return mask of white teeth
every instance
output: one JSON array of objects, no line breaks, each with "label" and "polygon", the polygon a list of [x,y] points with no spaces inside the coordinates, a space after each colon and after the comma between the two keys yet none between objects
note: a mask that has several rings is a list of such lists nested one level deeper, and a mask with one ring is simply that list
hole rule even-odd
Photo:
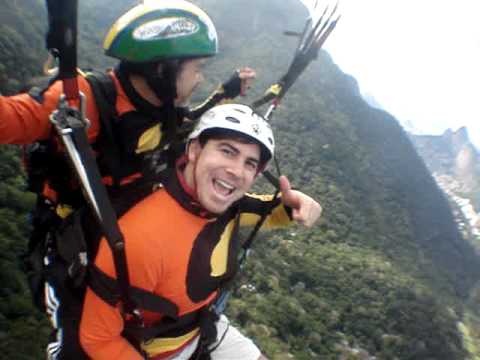
[{"label": "white teeth", "polygon": [[[226,195],[230,195],[235,189],[236,188],[232,185],[222,180],[216,179],[215,178],[214,183],[218,186],[218,190],[219,190]],[[224,190],[221,190],[222,189]]]},{"label": "white teeth", "polygon": [[216,180],[216,182],[225,188],[231,191],[234,189],[234,186],[222,180]]}]

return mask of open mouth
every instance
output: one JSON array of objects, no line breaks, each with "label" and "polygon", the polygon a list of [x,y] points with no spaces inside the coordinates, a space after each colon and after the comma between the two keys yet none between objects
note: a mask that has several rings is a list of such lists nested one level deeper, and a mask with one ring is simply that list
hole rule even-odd
[{"label": "open mouth", "polygon": [[223,180],[218,179],[214,179],[213,181],[213,185],[216,192],[223,196],[228,196],[232,194],[234,192],[236,188],[231,184]]}]

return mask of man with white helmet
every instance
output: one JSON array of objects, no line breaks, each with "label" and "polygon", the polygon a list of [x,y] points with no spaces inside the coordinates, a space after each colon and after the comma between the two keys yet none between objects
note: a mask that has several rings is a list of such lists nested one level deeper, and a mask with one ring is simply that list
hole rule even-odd
[{"label": "man with white helmet", "polygon": [[[216,317],[210,309],[223,285],[233,278],[237,270],[238,240],[236,235],[238,226],[254,225],[267,208],[269,212],[264,225],[268,227],[285,226],[293,220],[311,227],[321,214],[321,206],[310,197],[291,188],[285,176],[280,178],[281,197],[256,196],[247,194],[258,175],[267,165],[274,153],[274,138],[268,123],[247,106],[230,104],[215,107],[204,114],[190,136],[185,156],[177,162],[176,169],[166,176],[159,189],[126,213],[118,222],[125,238],[127,260],[132,287],[143,290],[174,305],[175,311],[169,314],[160,310],[156,312],[141,310],[141,324],[123,315],[121,302],[108,303],[92,288],[87,289],[80,329],[80,337],[83,348],[92,359],[205,359],[254,360],[264,358],[255,344],[230,325],[225,316]],[[95,263],[95,271],[110,279],[115,278],[114,264],[106,240],[102,239]]]}]

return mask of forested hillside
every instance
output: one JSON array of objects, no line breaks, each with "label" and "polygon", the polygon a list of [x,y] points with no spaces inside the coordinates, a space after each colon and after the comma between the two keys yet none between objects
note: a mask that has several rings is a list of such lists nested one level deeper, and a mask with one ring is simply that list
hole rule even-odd
[{"label": "forested hillside", "polygon": [[[325,211],[319,225],[310,230],[297,228],[265,234],[259,237],[227,310],[232,318],[255,339],[269,357],[275,359],[417,359],[459,360],[472,358],[478,337],[474,322],[476,314],[464,304],[480,275],[480,261],[458,232],[447,202],[397,121],[386,112],[369,107],[360,97],[355,79],[341,72],[329,55],[322,51],[318,59],[289,92],[272,120],[277,140],[280,166],[295,186],[317,198]],[[194,2],[204,7],[219,29],[221,53],[207,65],[208,80],[195,99],[200,99],[241,65],[254,66],[259,76],[250,95],[240,100],[249,104],[284,73],[295,50],[296,39],[281,35],[284,30],[301,30],[306,14],[298,0],[199,0]],[[0,294],[0,350],[11,359],[38,359],[48,331],[44,322],[38,325],[41,318],[30,305],[19,258],[26,245],[27,210],[33,202],[32,196],[23,192],[24,184],[16,147],[0,147],[0,199],[1,203],[0,232],[2,287]],[[46,21],[41,0],[0,1],[3,7],[0,31],[0,93],[17,91],[29,77],[39,74],[45,55],[42,36]],[[81,0],[80,63],[82,67],[106,67],[112,65],[101,54],[101,39],[108,26],[133,1]]]}]

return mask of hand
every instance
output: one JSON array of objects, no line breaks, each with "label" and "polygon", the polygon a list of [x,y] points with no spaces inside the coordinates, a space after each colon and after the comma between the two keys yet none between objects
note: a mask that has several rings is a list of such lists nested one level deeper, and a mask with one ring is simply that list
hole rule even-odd
[{"label": "hand", "polygon": [[251,83],[256,76],[256,72],[252,69],[248,67],[244,67],[236,70],[229,80],[222,84],[223,89],[224,93],[227,98],[232,99],[239,95],[245,96],[246,90],[250,88]]},{"label": "hand", "polygon": [[256,73],[252,68],[246,67],[244,67],[238,70],[237,70],[239,78],[240,78],[241,82],[241,87],[240,94],[241,96],[245,96],[246,91],[250,88],[252,82],[256,77]]},{"label": "hand", "polygon": [[322,209],[319,203],[309,196],[299,191],[292,189],[289,181],[286,176],[280,176],[279,180],[280,190],[282,194],[282,201],[284,205],[290,207],[292,210],[292,218],[297,222],[307,227],[311,227],[321,215]]}]

